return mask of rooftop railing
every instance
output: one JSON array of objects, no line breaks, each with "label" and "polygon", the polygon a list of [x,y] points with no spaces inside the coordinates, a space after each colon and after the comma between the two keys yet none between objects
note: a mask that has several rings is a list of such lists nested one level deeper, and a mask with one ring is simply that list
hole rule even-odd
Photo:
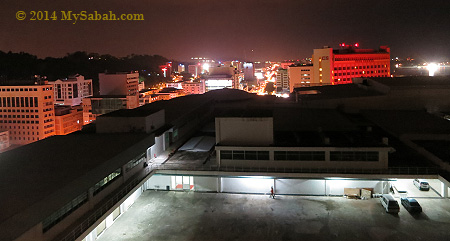
[{"label": "rooftop railing", "polygon": [[413,175],[435,175],[439,174],[439,168],[435,167],[393,167],[386,169],[377,169],[355,168],[300,168],[278,167],[252,167],[230,166],[215,166],[176,164],[153,164],[149,167],[153,170],[173,170],[196,171],[209,171],[232,172],[248,172],[271,173],[314,173],[321,174],[319,173],[344,174],[390,174]]}]

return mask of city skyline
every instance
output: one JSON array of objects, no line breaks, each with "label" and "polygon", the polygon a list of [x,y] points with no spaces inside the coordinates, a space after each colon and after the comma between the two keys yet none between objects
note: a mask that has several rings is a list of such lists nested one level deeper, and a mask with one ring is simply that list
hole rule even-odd
[{"label": "city skyline", "polygon": [[[281,1],[257,1],[249,0],[237,3],[231,2],[197,0],[193,2],[171,1],[159,1],[124,3],[117,1],[99,2],[79,1],[75,3],[54,3],[50,1],[30,2],[8,0],[2,3],[3,14],[0,18],[3,33],[0,38],[0,51],[28,52],[41,58],[49,57],[61,57],[71,52],[82,51],[124,56],[134,53],[139,54],[157,54],[172,59],[186,61],[192,57],[201,56],[217,59],[273,60],[277,61],[310,57],[313,49],[327,45],[336,49],[341,42],[358,42],[362,48],[376,48],[382,45],[388,45],[392,50],[392,56],[413,57],[433,62],[450,56],[450,44],[445,41],[450,35],[446,28],[450,21],[445,10],[450,7],[450,3],[443,1],[424,2],[420,1],[372,1],[363,3],[351,0],[338,2],[334,1],[307,2],[287,0]],[[109,14],[142,14],[144,19],[139,21],[86,21],[62,20],[62,11],[76,13],[83,11],[88,14],[94,13]],[[47,13],[50,19],[30,21],[31,11]],[[26,19],[21,21],[15,18],[18,11],[26,12]],[[54,11],[56,20],[51,19]]]}]

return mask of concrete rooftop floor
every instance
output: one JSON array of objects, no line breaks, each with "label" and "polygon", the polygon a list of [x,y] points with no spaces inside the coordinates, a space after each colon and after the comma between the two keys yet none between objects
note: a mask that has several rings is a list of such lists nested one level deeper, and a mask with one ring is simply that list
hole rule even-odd
[{"label": "concrete rooftop floor", "polygon": [[398,215],[387,214],[382,207],[378,199],[360,200],[347,199],[342,197],[290,196],[279,196],[275,199],[271,199],[266,195],[232,194],[164,191],[146,191],[112,226],[101,234],[98,240],[103,241],[130,240],[260,240],[406,240],[448,240],[450,236],[450,200],[437,198],[417,198],[423,208],[424,212],[418,215],[411,215],[402,206]]}]

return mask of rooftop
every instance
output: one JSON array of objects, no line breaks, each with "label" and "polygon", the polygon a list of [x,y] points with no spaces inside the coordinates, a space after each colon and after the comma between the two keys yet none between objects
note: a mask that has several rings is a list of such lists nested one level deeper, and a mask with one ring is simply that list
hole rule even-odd
[{"label": "rooftop", "polygon": [[[81,190],[70,190],[81,193],[99,181],[99,177],[108,175],[119,166],[111,165],[105,166],[105,162],[121,155],[122,159],[116,161],[123,162],[134,157],[122,158],[130,154],[126,150],[152,135],[138,133],[110,134],[90,134],[78,132],[64,136],[55,136],[14,149],[0,154],[0,193],[8,194],[8,198],[0,198],[0,207],[7,207],[0,214],[0,223],[17,213],[30,208],[44,200],[60,205],[53,205],[53,207],[59,207],[71,200],[61,198],[54,200],[54,194],[78,182],[83,184],[77,186]],[[45,215],[49,215],[44,210],[40,210]],[[101,143],[108,143],[107,146]]]},{"label": "rooftop", "polygon": [[225,110],[219,113],[216,117],[231,117],[250,118],[256,118],[273,117],[273,113],[271,110],[257,109],[235,109],[233,110]]},{"label": "rooftop", "polygon": [[423,88],[430,87],[437,88],[435,87],[441,88],[445,86],[446,88],[450,88],[450,76],[408,76],[406,77],[394,77],[396,78],[387,77],[369,78],[384,85],[388,86],[392,88],[414,88],[421,87]]},{"label": "rooftop", "polygon": [[[294,88],[294,91],[299,94],[299,99],[306,100],[331,99],[350,98],[361,97],[380,96],[384,94],[371,90],[366,89],[357,84],[346,84],[344,85],[332,85],[320,86],[308,87]],[[317,90],[316,94],[305,94],[308,93],[312,93],[311,90]]]},{"label": "rooftop", "polygon": [[145,117],[155,113],[162,110],[163,109],[156,109],[158,108],[153,109],[149,108],[145,109],[141,109],[137,108],[135,109],[122,109],[111,112],[108,113],[100,116],[99,118],[106,117]]},{"label": "rooftop", "polygon": [[346,47],[346,48],[337,49],[333,49],[333,53],[336,54],[381,54],[385,53],[388,54],[389,52],[387,47],[381,47],[378,49],[363,49],[350,47]]},{"label": "rooftop", "polygon": [[45,83],[44,81],[32,80],[6,80],[0,79],[0,86],[34,86],[45,85]]},{"label": "rooftop", "polygon": [[450,121],[444,119],[437,116],[435,116],[424,111],[392,110],[372,110],[363,112],[366,117],[387,131],[396,135],[399,136],[406,134],[410,134],[441,135],[441,134],[450,135]]},{"label": "rooftop", "polygon": [[126,95],[97,95],[95,96],[87,97],[85,98],[95,99],[110,98],[126,98]]}]

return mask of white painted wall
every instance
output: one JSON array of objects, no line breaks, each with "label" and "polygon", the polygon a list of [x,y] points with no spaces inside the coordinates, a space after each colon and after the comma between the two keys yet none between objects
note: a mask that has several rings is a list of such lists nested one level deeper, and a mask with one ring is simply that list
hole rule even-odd
[{"label": "white painted wall", "polygon": [[146,181],[147,189],[166,190],[166,186],[171,186],[171,176],[167,175],[154,175]]},{"label": "white painted wall", "polygon": [[197,191],[213,192],[217,192],[219,190],[218,187],[218,177],[208,177],[194,176],[194,190]]},{"label": "white painted wall", "polygon": [[164,152],[164,144],[163,146],[164,140],[164,135],[160,135],[162,136],[156,136],[155,139],[155,144],[151,147],[151,151],[152,155],[151,158],[155,158],[155,154],[157,158],[160,154]]},{"label": "white painted wall", "polygon": [[222,192],[249,193],[254,193],[269,194],[272,186],[274,185],[274,180],[267,178],[258,178],[254,177],[248,178],[230,178],[225,177],[221,178],[222,186]]},{"label": "white painted wall", "polygon": [[143,189],[144,188],[140,187],[138,189],[125,200],[121,206],[121,210],[123,210],[123,212],[127,211],[128,208],[134,203],[137,198],[139,198],[143,191]]},{"label": "white painted wall", "polygon": [[383,189],[383,182],[381,181],[375,181],[355,180],[326,180],[326,185],[327,191],[326,195],[344,195],[344,188],[372,188],[374,189],[374,193],[382,193]]},{"label": "white painted wall", "polygon": [[275,190],[276,194],[289,194],[310,195],[325,195],[325,180],[321,180],[299,179],[276,179],[275,184]]}]

